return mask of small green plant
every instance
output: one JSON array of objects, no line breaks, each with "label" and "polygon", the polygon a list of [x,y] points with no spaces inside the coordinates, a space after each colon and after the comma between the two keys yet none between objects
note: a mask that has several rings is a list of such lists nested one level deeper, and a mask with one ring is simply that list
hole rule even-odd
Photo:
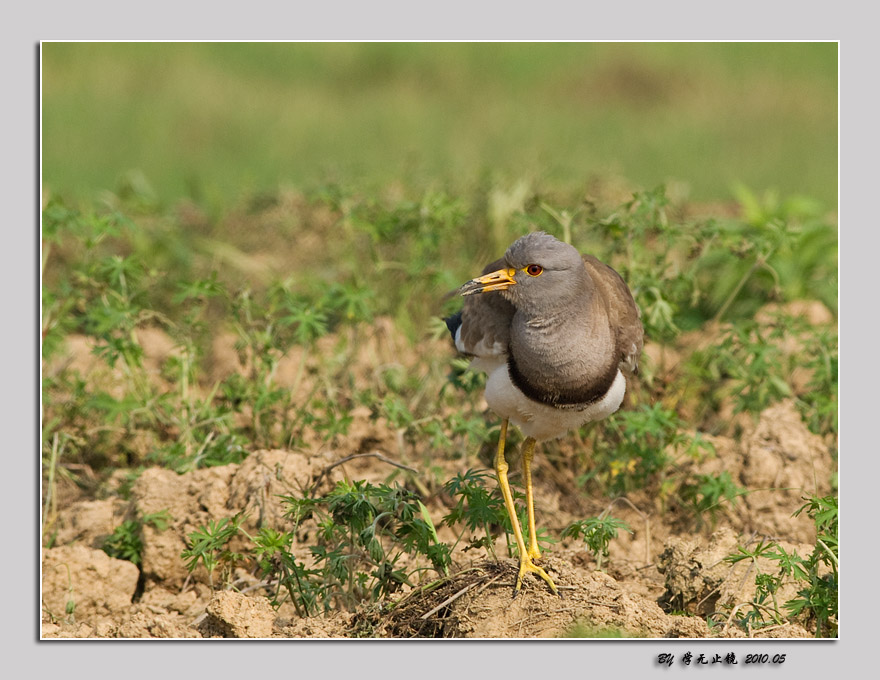
[{"label": "small green plant", "polygon": [[281,602],[280,596],[282,589],[289,595],[290,601],[300,616],[309,616],[319,612],[319,601],[322,596],[322,590],[320,586],[320,570],[308,569],[294,557],[292,548],[294,532],[280,532],[272,528],[262,527],[254,538],[254,554],[263,576],[267,578],[269,583],[274,582],[275,586],[269,598],[274,607],[280,606]]},{"label": "small green plant", "polygon": [[678,493],[691,508],[698,519],[698,523],[702,524],[704,515],[709,513],[709,522],[713,527],[721,504],[725,499],[733,507],[738,496],[745,494],[747,490],[737,485],[733,480],[729,472],[725,470],[716,475],[706,474],[698,474],[690,481],[684,483]]},{"label": "small green plant", "polygon": [[[201,562],[208,572],[210,587],[214,587],[213,572],[221,566],[224,582],[228,580],[235,566],[251,562],[256,564],[265,580],[264,585],[271,589],[268,596],[273,606],[277,608],[282,603],[281,592],[286,592],[297,613],[302,616],[313,615],[319,611],[319,601],[324,595],[321,587],[320,570],[309,569],[294,557],[292,549],[295,533],[279,531],[268,527],[262,527],[253,537],[241,527],[247,516],[239,513],[232,517],[210,522],[188,535],[186,550],[180,556],[187,561],[187,569],[192,573]],[[244,552],[238,553],[231,550],[228,544],[237,537],[246,539],[250,545],[241,547]]]},{"label": "small green plant", "polygon": [[326,610],[334,604],[346,609],[352,609],[362,600],[375,601],[394,592],[404,583],[409,583],[413,574],[424,571],[427,567],[420,566],[405,568],[398,563],[405,553],[427,558],[433,569],[442,575],[447,573],[450,563],[450,547],[440,541],[426,508],[414,494],[400,486],[376,485],[363,481],[348,482],[340,481],[330,493],[320,498],[284,496],[283,500],[288,505],[287,516],[297,527],[310,518],[316,523],[318,542],[309,548],[316,567],[310,574],[309,597],[313,591]]},{"label": "small green plant", "polygon": [[672,451],[682,451],[685,455],[694,457],[699,455],[700,450],[711,448],[707,442],[697,436],[685,432],[683,420],[673,411],[657,403],[649,406],[644,404],[635,409],[618,411],[603,422],[601,429],[595,428],[593,454],[590,462],[591,468],[577,479],[581,485],[595,481],[606,495],[620,495],[654,482],[666,487],[667,475],[672,474]]},{"label": "small green plant", "polygon": [[486,380],[486,374],[482,372],[470,370],[469,367],[471,359],[459,357],[450,360],[450,372],[448,376],[448,381],[449,385],[470,395],[478,393],[484,389]]},{"label": "small green plant", "polygon": [[207,569],[210,587],[214,588],[214,571],[221,566],[221,574],[224,580],[228,580],[236,564],[244,560],[245,556],[230,549],[229,545],[233,538],[244,532],[241,526],[246,519],[245,513],[238,513],[232,517],[213,520],[188,535],[185,549],[180,556],[185,560],[187,569],[192,573],[200,563]]},{"label": "small green plant", "polygon": [[[492,476],[488,471],[469,469],[463,473],[458,473],[444,485],[444,490],[455,499],[456,503],[452,510],[443,518],[444,524],[455,530],[461,525],[453,550],[458,546],[466,532],[470,535],[465,551],[478,548],[486,548],[493,559],[497,559],[492,531],[493,527],[500,527],[505,533],[508,555],[512,557],[518,556],[518,548],[512,540],[513,535],[509,517],[497,484],[492,483],[489,490],[486,483]],[[519,488],[512,486],[512,491],[520,525],[524,532],[524,539],[528,544],[530,540],[525,503],[525,495]],[[544,529],[538,526],[536,539],[539,547],[542,551],[550,549],[557,541]]]},{"label": "small green plant", "polygon": [[750,549],[739,546],[736,553],[725,557],[726,561],[733,564],[746,560],[750,560],[756,573],[755,577],[756,591],[755,598],[747,604],[747,608],[738,622],[746,630],[762,627],[773,624],[781,624],[784,620],[775,597],[782,580],[782,574],[769,574],[761,570],[759,558],[771,559],[772,555],[776,554],[777,544],[760,539],[756,546]]},{"label": "small green plant", "polygon": [[838,606],[838,499],[833,496],[808,498],[805,504],[795,512],[795,517],[805,511],[814,522],[817,533],[816,544],[812,553],[806,560],[785,554],[783,550],[779,550],[780,569],[803,583],[803,587],[798,592],[799,597],[784,604],[791,616],[805,615],[808,620],[816,622],[816,637],[835,637],[837,633],[839,611]]},{"label": "small green plant", "polygon": [[[299,397],[299,387],[304,375],[307,359],[315,341],[327,332],[327,316],[320,302],[307,300],[293,291],[291,281],[286,281],[271,288],[265,296],[258,296],[245,288],[230,298],[230,307],[238,340],[236,345],[241,363],[250,370],[246,376],[233,375],[226,385],[226,399],[234,404],[249,404],[251,436],[261,445],[269,446],[279,438],[286,441],[291,439],[291,424],[288,419],[295,399]],[[278,385],[276,374],[280,360],[295,344],[301,347],[294,384],[287,390]]]},{"label": "small green plant", "polygon": [[807,360],[804,366],[811,371],[811,377],[806,387],[807,391],[798,397],[798,407],[810,430],[817,434],[832,433],[836,435],[838,431],[838,346],[836,333],[823,329],[808,334],[805,344],[807,351]]},{"label": "small green plant", "polygon": [[604,243],[610,244],[611,250],[604,254],[605,260],[613,264],[628,283],[640,308],[647,337],[660,341],[671,341],[681,332],[681,314],[700,294],[695,276],[695,263],[713,240],[709,225],[697,225],[690,229],[668,218],[669,200],[663,185],[652,190],[637,192],[608,216],[591,218],[590,225]]},{"label": "small green plant", "polygon": [[783,325],[765,326],[753,320],[742,320],[732,324],[719,343],[698,355],[695,360],[705,362],[706,370],[705,378],[707,386],[722,384],[726,386],[724,391],[734,399],[734,413],[745,412],[756,415],[772,404],[792,394],[791,388],[786,379],[789,369],[789,363],[780,345],[787,328]]},{"label": "small green plant", "polygon": [[[457,501],[455,506],[443,519],[444,523],[452,528],[459,524],[464,524],[452,549],[458,545],[467,529],[471,537],[467,549],[483,547],[487,548],[492,556],[496,558],[491,527],[500,525],[510,532],[509,521],[503,499],[486,488],[486,480],[491,476],[487,471],[469,469],[463,473],[458,473],[444,485],[444,490]],[[476,532],[481,530],[483,535],[477,539]]]},{"label": "small green plant", "polygon": [[576,521],[567,526],[562,532],[562,537],[568,537],[576,539],[582,538],[592,553],[597,563],[597,569],[601,571],[604,558],[608,558],[610,541],[617,538],[618,530],[623,530],[632,533],[630,527],[622,520],[609,516],[604,513],[599,516]]},{"label": "small green plant", "polygon": [[[739,622],[744,627],[758,628],[772,624],[780,624],[786,619],[800,618],[806,623],[816,624],[816,637],[833,637],[837,635],[838,615],[838,504],[835,496],[810,497],[794,514],[795,517],[805,511],[813,519],[817,533],[816,544],[810,556],[804,559],[795,552],[789,553],[776,541],[761,541],[751,550],[739,546],[738,552],[725,558],[730,564],[750,559],[756,568],[756,596]],[[801,584],[797,598],[786,601],[781,607],[775,596],[785,579]],[[768,573],[760,569],[758,557],[777,562],[779,566],[776,573]]]},{"label": "small green plant", "polygon": [[110,536],[106,537],[102,545],[103,551],[112,557],[130,561],[137,566],[141,564],[143,549],[143,527],[148,524],[160,531],[166,530],[171,517],[166,509],[155,513],[149,513],[121,523]]}]

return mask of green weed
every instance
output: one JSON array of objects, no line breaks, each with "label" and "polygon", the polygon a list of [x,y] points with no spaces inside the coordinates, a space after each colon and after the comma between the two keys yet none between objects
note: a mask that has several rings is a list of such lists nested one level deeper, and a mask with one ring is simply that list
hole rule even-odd
[{"label": "green weed", "polygon": [[695,356],[695,361],[706,361],[706,384],[724,383],[725,391],[716,390],[715,395],[728,394],[734,399],[734,413],[747,412],[756,416],[770,405],[793,394],[786,378],[789,372],[787,359],[780,346],[783,328],[769,328],[754,321],[744,320],[733,324],[717,345]]},{"label": "green weed", "polygon": [[616,538],[620,529],[632,533],[630,527],[623,521],[603,513],[602,515],[573,522],[562,531],[561,537],[582,538],[592,553],[597,563],[597,569],[601,571],[604,558],[608,557],[610,541]]},{"label": "green weed", "polygon": [[817,434],[832,433],[837,436],[838,428],[838,347],[836,334],[826,330],[817,330],[809,335],[805,347],[809,348],[805,367],[811,371],[811,378],[807,385],[807,391],[798,397],[798,407],[811,431]]},{"label": "green weed", "polygon": [[[258,566],[273,605],[281,605],[283,592],[301,615],[312,615],[335,607],[350,610],[364,602],[376,602],[393,593],[429,567],[420,565],[403,567],[401,561],[404,555],[427,559],[432,569],[443,575],[449,572],[450,548],[439,539],[429,513],[418,498],[400,486],[374,485],[361,480],[351,483],[341,481],[324,497],[281,497],[287,506],[286,517],[293,523],[290,532],[262,526],[253,537],[242,526],[246,517],[240,513],[233,517],[211,522],[191,533],[182,556],[191,572],[200,564],[207,570],[210,584],[214,587],[214,573],[219,567],[223,583],[227,582],[234,568],[250,564]],[[308,547],[310,567],[294,555],[295,536],[306,521],[313,522],[316,542]]]},{"label": "green weed", "polygon": [[181,556],[186,562],[187,569],[191,572],[201,563],[208,573],[210,587],[214,588],[214,573],[218,566],[221,570],[221,577],[224,582],[228,581],[235,566],[246,558],[243,553],[234,552],[229,545],[240,533],[245,534],[241,526],[247,518],[243,513],[238,513],[232,517],[214,520],[192,532],[187,538],[186,547]]},{"label": "green weed", "polygon": [[268,527],[261,527],[254,539],[254,555],[264,577],[275,584],[269,595],[270,600],[275,608],[281,604],[281,593],[282,589],[288,594],[290,601],[300,616],[308,616],[320,611],[319,604],[325,593],[320,580],[321,574],[320,570],[306,568],[304,564],[296,560],[293,554],[293,543],[295,539],[293,532],[281,532]]},{"label": "green weed", "polygon": [[816,637],[836,637],[839,617],[838,600],[839,579],[838,572],[838,499],[832,495],[820,498],[812,497],[796,512],[795,517],[805,511],[814,522],[817,533],[816,544],[810,556],[803,561],[795,555],[789,556],[779,549],[780,570],[802,582],[803,586],[798,592],[799,597],[784,604],[790,616],[795,617],[802,614],[810,621],[816,622]]},{"label": "green weed", "polygon": [[[492,528],[496,526],[509,527],[510,523],[503,499],[486,488],[486,483],[491,475],[486,471],[469,469],[463,473],[458,473],[444,485],[444,490],[455,499],[455,506],[443,519],[444,523],[451,527],[460,524],[464,524],[452,549],[458,545],[467,529],[471,536],[468,546],[472,548],[485,547],[496,558]],[[478,539],[476,535],[478,531],[483,534]]]},{"label": "green weed", "polygon": [[[816,626],[816,637],[836,637],[838,622],[838,504],[836,496],[812,497],[794,513],[794,517],[805,511],[814,522],[817,534],[814,550],[808,558],[803,558],[795,552],[789,553],[775,541],[761,541],[752,549],[738,547],[738,552],[724,559],[733,564],[745,560],[751,560],[755,568],[756,594],[754,600],[746,604],[745,612],[736,620],[742,627],[755,629],[773,624],[779,624],[788,619],[797,619]],[[800,585],[797,597],[780,604],[775,595],[786,578]],[[762,572],[757,561],[758,557],[776,561],[779,566],[775,573]]]},{"label": "green weed", "polygon": [[714,527],[717,514],[722,502],[727,501],[733,508],[737,497],[746,493],[746,489],[735,484],[729,472],[725,470],[716,475],[704,474],[698,474],[691,480],[686,481],[679,490],[679,495],[686,503],[690,505],[698,520],[698,526],[703,524],[704,514],[709,513],[709,524]]},{"label": "green weed", "polygon": [[283,498],[289,504],[288,517],[298,526],[307,519],[314,519],[318,528],[319,543],[310,548],[314,561],[320,568],[325,607],[334,599],[345,608],[353,608],[357,602],[366,599],[376,600],[395,591],[416,573],[423,571],[425,567],[406,570],[397,564],[404,553],[427,558],[433,569],[442,574],[448,571],[450,553],[447,545],[439,541],[431,519],[421,502],[410,492],[399,486],[373,485],[363,481],[339,482],[332,492],[321,498]]},{"label": "green weed", "polygon": [[[493,559],[499,558],[495,552],[493,530],[499,528],[505,532],[508,556],[518,557],[517,545],[512,541],[513,528],[497,483],[488,481],[495,476],[486,471],[469,469],[458,473],[444,485],[444,489],[455,501],[455,505],[443,520],[446,525],[459,532],[451,550],[456,548],[467,533],[469,537],[465,551],[477,548],[486,548]],[[530,542],[524,491],[512,485],[512,491],[517,510],[518,520],[526,542]],[[536,527],[538,547],[544,552],[557,542],[543,527]]]},{"label": "green weed", "polygon": [[111,535],[105,538],[101,547],[103,551],[112,557],[130,561],[137,566],[141,564],[143,549],[143,527],[148,524],[160,531],[166,531],[170,517],[167,510],[154,513],[148,513],[130,520],[126,520],[116,527]]},{"label": "green weed", "polygon": [[595,428],[591,469],[579,477],[580,484],[595,483],[608,495],[619,495],[644,487],[650,483],[657,483],[664,489],[668,487],[668,477],[676,474],[673,465],[678,454],[692,459],[711,449],[708,443],[697,435],[688,434],[680,417],[673,411],[657,404],[616,412],[602,423],[602,437]]}]

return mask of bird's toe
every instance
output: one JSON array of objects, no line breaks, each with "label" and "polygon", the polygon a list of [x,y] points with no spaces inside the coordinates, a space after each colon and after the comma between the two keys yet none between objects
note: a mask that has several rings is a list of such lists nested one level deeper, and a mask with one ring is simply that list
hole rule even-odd
[{"label": "bird's toe", "polygon": [[519,571],[514,591],[514,598],[518,595],[522,587],[523,580],[526,574],[533,573],[540,577],[547,583],[554,594],[559,595],[560,594],[553,580],[542,567],[535,564],[529,554],[521,558]]}]

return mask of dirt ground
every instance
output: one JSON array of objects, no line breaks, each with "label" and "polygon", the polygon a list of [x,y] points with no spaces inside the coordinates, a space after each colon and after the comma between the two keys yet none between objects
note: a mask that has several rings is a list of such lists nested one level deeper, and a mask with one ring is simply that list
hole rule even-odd
[{"label": "dirt ground", "polygon": [[[722,558],[761,538],[772,538],[803,556],[811,554],[816,533],[807,515],[792,517],[805,495],[830,493],[829,481],[835,468],[831,445],[807,430],[791,400],[769,407],[758,420],[744,419],[740,437],[710,437],[718,455],[693,465],[693,474],[728,471],[735,483],[751,491],[732,506],[725,504],[713,524],[696,533],[673,512],[664,512],[647,492],[636,492],[613,502],[613,515],[627,522],[634,533],[620,532],[601,571],[582,544],[559,542],[543,561],[563,596],[555,597],[541,580],[529,576],[518,598],[512,598],[516,561],[507,557],[503,536],[497,541],[498,562],[488,558],[485,550],[455,551],[452,577],[430,592],[407,586],[393,596],[394,609],[367,609],[300,618],[288,602],[273,610],[255,575],[240,569],[229,590],[212,590],[202,566],[190,575],[181,557],[186,535],[205,523],[248,510],[248,531],[260,525],[286,528],[278,494],[294,494],[317,483],[325,491],[342,478],[386,481],[391,468],[380,456],[395,456],[396,436],[356,409],[350,433],[331,448],[253,451],[243,463],[198,470],[182,475],[158,467],[145,470],[134,483],[128,502],[115,495],[97,500],[69,490],[59,513],[53,547],[42,550],[42,638],[324,638],[363,637],[527,638],[568,636],[595,637],[612,628],[629,637],[812,637],[812,632],[792,623],[749,632],[734,624],[732,615],[709,628],[704,617],[714,612],[735,611],[753,598],[755,565],[746,560],[732,565]],[[536,505],[539,524],[555,535],[572,520],[599,514],[610,501],[585,497],[560,468],[536,456]],[[145,525],[142,565],[112,558],[101,550],[102,541],[126,518],[167,510],[172,520],[164,531]],[[437,526],[449,510],[440,494],[424,499]],[[780,603],[792,598],[797,589],[789,582],[776,594]],[[443,461],[450,475],[465,468],[463,461]],[[777,565],[758,563],[764,572],[776,573]],[[369,454],[337,465],[353,453]],[[383,361],[366,351],[364,362]],[[84,360],[88,348],[70,351]],[[306,554],[307,542],[293,545]]]}]

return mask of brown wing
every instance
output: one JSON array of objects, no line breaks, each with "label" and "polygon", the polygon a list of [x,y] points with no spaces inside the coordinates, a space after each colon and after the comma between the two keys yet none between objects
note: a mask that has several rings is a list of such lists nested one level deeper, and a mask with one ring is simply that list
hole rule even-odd
[{"label": "brown wing", "polygon": [[[460,336],[456,345],[459,351],[476,356],[500,355],[507,352],[510,336],[510,324],[515,310],[512,304],[497,294],[480,294],[466,297],[462,311]],[[487,274],[506,266],[504,259],[499,259],[485,266],[482,275]]]},{"label": "brown wing", "polygon": [[644,333],[639,310],[627,285],[619,274],[612,268],[591,255],[583,254],[584,263],[601,297],[605,300],[609,321],[612,327],[616,329],[616,342],[620,361],[623,367],[633,372],[637,372],[639,358],[644,344]]}]

